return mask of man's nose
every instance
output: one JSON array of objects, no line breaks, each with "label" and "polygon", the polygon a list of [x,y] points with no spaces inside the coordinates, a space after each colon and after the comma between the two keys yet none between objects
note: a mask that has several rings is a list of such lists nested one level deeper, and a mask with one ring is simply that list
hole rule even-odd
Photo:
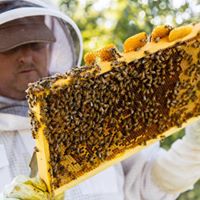
[{"label": "man's nose", "polygon": [[24,64],[28,64],[33,62],[33,53],[32,49],[28,46],[24,47],[23,47],[19,49],[19,55],[18,59],[19,63]]}]

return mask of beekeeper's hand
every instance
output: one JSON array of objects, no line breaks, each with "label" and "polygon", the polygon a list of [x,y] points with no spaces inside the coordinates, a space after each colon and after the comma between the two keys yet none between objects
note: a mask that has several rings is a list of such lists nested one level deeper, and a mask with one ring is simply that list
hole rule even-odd
[{"label": "beekeeper's hand", "polygon": [[48,200],[49,198],[49,194],[46,187],[45,183],[39,178],[37,177],[33,178],[29,178],[25,176],[20,175],[15,178],[10,185],[6,185],[3,194],[3,199],[6,200],[12,200],[16,199],[25,200]]},{"label": "beekeeper's hand", "polygon": [[177,140],[172,146],[168,152],[164,150],[159,153],[155,159],[153,163],[152,170],[152,179],[156,185],[160,187],[163,190],[169,193],[180,193],[188,190],[193,188],[194,184],[200,179],[200,119],[192,124],[185,128],[185,136],[181,139]]}]

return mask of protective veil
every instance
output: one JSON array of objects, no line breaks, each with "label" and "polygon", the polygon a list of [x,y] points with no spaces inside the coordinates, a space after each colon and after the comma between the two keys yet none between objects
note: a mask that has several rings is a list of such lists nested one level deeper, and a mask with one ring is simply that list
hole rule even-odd
[{"label": "protective veil", "polygon": [[60,12],[54,7],[44,2],[36,0],[0,0],[1,7],[0,8],[0,25],[13,20],[25,17],[38,16],[45,16],[45,22],[48,27],[53,33],[56,39],[56,42],[52,43],[51,48],[50,46],[51,52],[50,68],[49,69],[51,75],[58,72],[65,72],[69,70],[73,66],[80,65],[81,60],[82,56],[82,39],[81,34],[76,24],[67,16]]}]

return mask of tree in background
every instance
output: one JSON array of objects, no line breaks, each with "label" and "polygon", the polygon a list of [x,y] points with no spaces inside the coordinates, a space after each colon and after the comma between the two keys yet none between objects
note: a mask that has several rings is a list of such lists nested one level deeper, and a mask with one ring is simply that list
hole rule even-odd
[{"label": "tree in background", "polygon": [[168,24],[174,26],[180,25],[184,23],[188,23],[197,21],[199,17],[200,9],[200,4],[199,6],[197,0],[164,0],[160,1],[156,0],[108,0],[104,1],[100,0],[61,0],[60,4],[62,8],[78,25],[82,32],[84,43],[84,49],[86,52],[97,49],[102,47],[106,44],[113,43],[120,49],[118,50],[123,50],[123,41],[127,38],[133,35],[142,31],[147,31],[145,32],[150,33],[155,26],[161,24]]},{"label": "tree in background", "polygon": [[[145,30],[149,35],[154,27],[161,24],[167,24],[173,26],[178,26],[198,21],[200,16],[200,4],[199,0],[161,0],[163,1],[155,0],[108,0],[104,1],[100,0],[60,0],[60,8],[66,13],[76,22],[82,33],[84,44],[84,53],[90,51],[96,50],[103,47],[108,44],[112,43],[116,45],[120,51],[123,51],[123,42],[129,37]],[[195,189],[180,196],[178,200],[195,200],[200,199],[200,180],[196,185]],[[180,131],[180,132],[169,137],[162,142],[162,146],[165,148],[169,148],[173,141],[184,134],[184,130]]]}]

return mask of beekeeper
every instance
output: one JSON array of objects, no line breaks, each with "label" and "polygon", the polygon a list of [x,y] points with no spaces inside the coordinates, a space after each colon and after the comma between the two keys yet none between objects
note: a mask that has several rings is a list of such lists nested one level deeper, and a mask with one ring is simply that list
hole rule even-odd
[{"label": "beekeeper", "polygon": [[[30,178],[31,172],[29,165],[33,154],[34,141],[31,135],[29,120],[27,116],[28,107],[25,98],[25,93],[28,83],[36,81],[41,78],[59,72],[63,72],[69,70],[72,66],[79,65],[82,57],[82,41],[80,32],[75,23],[68,17],[59,11],[49,3],[47,5],[44,1],[34,0],[0,0],[0,187],[1,199],[41,199],[43,200],[48,199],[48,194],[45,184],[38,177]],[[200,178],[200,122],[199,121],[186,128],[186,133],[183,139],[176,141],[168,152],[162,149],[156,144],[146,149],[124,161],[100,173],[65,192],[65,198],[69,200],[169,200],[175,199],[183,192],[193,188],[194,183]]]}]

